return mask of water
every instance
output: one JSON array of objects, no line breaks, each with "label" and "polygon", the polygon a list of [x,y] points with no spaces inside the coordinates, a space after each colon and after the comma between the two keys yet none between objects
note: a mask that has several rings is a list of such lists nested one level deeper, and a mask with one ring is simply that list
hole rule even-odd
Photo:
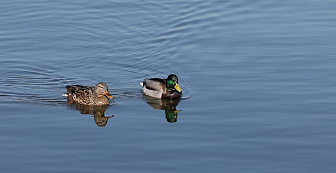
[{"label": "water", "polygon": [[[335,172],[336,150],[336,137],[334,130],[336,123],[335,108],[336,96],[335,87],[336,61],[335,56],[336,14],[334,1],[302,1],[199,1],[102,1],[3,1],[0,7],[0,111],[0,172],[195,172]],[[69,105],[61,95],[65,92],[64,86],[70,84],[94,85],[101,81],[106,82],[115,99],[108,108],[88,109]],[[184,95],[184,99],[170,107],[168,103],[155,102],[143,97],[139,83],[146,77],[164,77],[171,73],[178,74]]]}]

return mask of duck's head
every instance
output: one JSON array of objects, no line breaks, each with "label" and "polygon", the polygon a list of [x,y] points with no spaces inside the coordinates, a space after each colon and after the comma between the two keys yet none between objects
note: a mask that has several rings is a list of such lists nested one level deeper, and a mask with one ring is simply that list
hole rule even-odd
[{"label": "duck's head", "polygon": [[167,79],[166,82],[166,86],[168,90],[169,91],[176,90],[177,92],[182,93],[182,91],[180,87],[179,86],[178,81],[178,77],[174,74],[170,74]]},{"label": "duck's head", "polygon": [[95,87],[95,94],[99,96],[105,96],[111,99],[113,99],[113,98],[110,94],[108,90],[108,87],[106,83],[102,82],[98,83]]}]

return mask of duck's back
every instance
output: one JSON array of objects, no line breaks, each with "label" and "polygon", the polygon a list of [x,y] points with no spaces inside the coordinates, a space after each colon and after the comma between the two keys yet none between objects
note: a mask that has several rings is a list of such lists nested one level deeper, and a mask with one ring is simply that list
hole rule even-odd
[{"label": "duck's back", "polygon": [[70,102],[75,102],[80,104],[89,105],[94,105],[95,97],[94,91],[94,87],[83,86],[79,85],[68,85],[67,84],[66,89],[68,93],[67,97]]},{"label": "duck's back", "polygon": [[146,88],[157,91],[162,90],[166,84],[166,80],[164,79],[156,78],[152,78],[150,79],[145,79],[143,82],[143,84]]},{"label": "duck's back", "polygon": [[153,78],[149,79],[145,79],[143,82],[143,93],[146,95],[157,98],[161,98],[162,96],[162,94],[166,92],[165,83],[166,81],[163,79],[156,78]]}]

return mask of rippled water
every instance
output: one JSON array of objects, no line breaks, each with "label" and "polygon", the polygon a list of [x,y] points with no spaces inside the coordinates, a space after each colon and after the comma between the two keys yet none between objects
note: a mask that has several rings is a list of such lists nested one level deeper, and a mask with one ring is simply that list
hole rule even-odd
[{"label": "rippled water", "polygon": [[[332,1],[299,0],[295,1],[151,1],[40,1],[26,1],[14,0],[0,3],[0,111],[0,172],[238,172],[335,172],[336,150],[336,137],[334,130],[336,123],[335,109],[336,41],[336,3]],[[94,85],[101,81],[106,82],[114,99],[110,106],[96,109],[71,105],[62,96],[68,84]],[[176,103],[144,98],[139,84],[144,78],[157,77],[165,78],[170,73],[178,74],[185,98]]]}]

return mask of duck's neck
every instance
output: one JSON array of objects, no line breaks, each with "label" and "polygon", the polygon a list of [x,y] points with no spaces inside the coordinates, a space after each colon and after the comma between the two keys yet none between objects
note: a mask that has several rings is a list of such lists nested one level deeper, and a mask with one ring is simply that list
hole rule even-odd
[{"label": "duck's neck", "polygon": [[109,99],[105,97],[107,96],[98,96],[100,97],[96,97],[96,104],[99,105],[107,105],[111,102],[108,100]]}]

